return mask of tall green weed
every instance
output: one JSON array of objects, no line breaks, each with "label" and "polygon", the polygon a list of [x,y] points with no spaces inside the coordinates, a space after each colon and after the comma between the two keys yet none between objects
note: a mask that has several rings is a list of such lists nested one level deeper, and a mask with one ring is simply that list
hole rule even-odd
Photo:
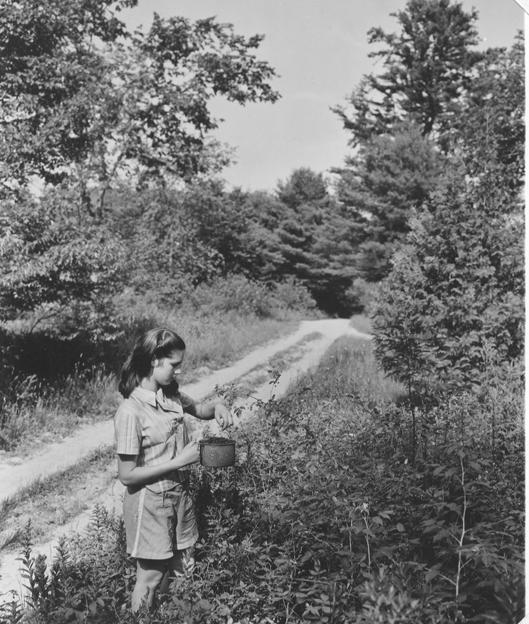
[{"label": "tall green weed", "polygon": [[75,373],[55,381],[52,385],[40,379],[36,375],[13,377],[8,393],[4,393],[1,398],[0,423],[0,449],[25,451],[44,441],[49,442],[68,434],[80,425],[109,417],[116,410],[119,400],[114,376],[99,367]]}]

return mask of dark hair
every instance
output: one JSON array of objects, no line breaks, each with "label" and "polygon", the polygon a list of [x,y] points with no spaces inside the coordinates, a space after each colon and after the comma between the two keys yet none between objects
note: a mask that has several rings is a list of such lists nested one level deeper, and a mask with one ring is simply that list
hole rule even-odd
[{"label": "dark hair", "polygon": [[[182,338],[172,330],[164,328],[156,328],[148,331],[138,337],[130,355],[125,362],[121,371],[120,381],[118,387],[119,391],[125,398],[129,397],[132,392],[139,384],[141,380],[150,374],[153,359],[167,357],[174,351],[184,351],[186,347]],[[171,388],[171,392],[178,392],[178,386],[175,382],[175,388]]]}]

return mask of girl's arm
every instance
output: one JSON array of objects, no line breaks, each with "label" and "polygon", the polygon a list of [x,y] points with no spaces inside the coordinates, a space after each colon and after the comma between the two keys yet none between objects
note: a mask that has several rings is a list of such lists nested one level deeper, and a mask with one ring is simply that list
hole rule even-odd
[{"label": "girl's arm", "polygon": [[221,428],[225,428],[231,426],[233,423],[233,418],[231,413],[229,410],[220,399],[204,402],[197,403],[190,397],[184,393],[180,393],[181,400],[184,411],[202,420],[210,420],[215,419]]},{"label": "girl's arm", "polygon": [[120,481],[126,486],[140,486],[152,482],[168,473],[181,468],[192,463],[198,462],[200,458],[197,441],[193,441],[188,444],[172,459],[159,465],[151,466],[137,466],[137,455],[118,455],[118,476]]}]

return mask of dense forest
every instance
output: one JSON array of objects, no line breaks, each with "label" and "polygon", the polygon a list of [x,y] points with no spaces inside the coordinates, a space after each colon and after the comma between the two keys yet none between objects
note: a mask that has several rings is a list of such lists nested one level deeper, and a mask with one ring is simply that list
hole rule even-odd
[{"label": "dense forest", "polygon": [[[271,87],[276,70],[258,57],[261,36],[244,37],[214,18],[196,21],[156,16],[147,30],[129,32],[119,14],[136,0],[19,0],[0,3],[0,300],[1,380],[0,447],[10,449],[22,435],[15,420],[37,400],[37,390],[48,394],[76,375],[87,379],[103,369],[111,375],[135,332],[169,318],[238,326],[240,314],[254,323],[313,315],[370,317],[375,360],[363,349],[338,347],[321,372],[306,385],[314,393],[263,407],[264,439],[275,455],[247,432],[254,459],[229,480],[197,484],[205,526],[216,512],[233,521],[230,529],[216,529],[216,545],[204,549],[198,585],[186,589],[204,603],[202,611],[179,596],[158,620],[166,623],[185,613],[186,622],[274,622],[409,623],[518,622],[523,610],[523,339],[524,310],[523,187],[524,166],[524,44],[520,33],[508,48],[480,48],[475,10],[467,11],[456,0],[410,0],[394,15],[395,33],[374,26],[367,35],[379,72],[365,75],[344,103],[329,102],[349,139],[350,155],[328,175],[304,167],[288,172],[272,191],[229,190],[221,177],[229,151],[210,137],[219,122],[209,112],[212,97],[223,96],[236,105],[276,101],[281,95]],[[125,575],[126,561],[115,564],[83,561],[74,576],[94,564],[101,573],[89,610],[35,593],[39,621],[131,622],[114,612],[124,587],[112,585],[113,597],[103,591],[117,569]],[[277,468],[292,451],[293,435],[303,438],[303,450],[317,438],[308,401],[336,415],[335,427],[325,433],[337,446],[336,461],[319,445],[313,459],[301,449],[294,464],[315,486],[311,495],[298,479],[287,491]],[[102,514],[106,532],[85,539],[113,540],[106,550],[119,547],[119,525]],[[221,558],[223,548],[230,577],[207,577],[208,562]],[[360,372],[350,359],[359,358],[379,380],[378,385],[353,379]],[[398,396],[385,396],[383,386],[389,377],[402,386]],[[360,434],[349,449],[343,442],[353,424]],[[60,571],[73,563],[58,562],[56,585],[64,594]]]}]

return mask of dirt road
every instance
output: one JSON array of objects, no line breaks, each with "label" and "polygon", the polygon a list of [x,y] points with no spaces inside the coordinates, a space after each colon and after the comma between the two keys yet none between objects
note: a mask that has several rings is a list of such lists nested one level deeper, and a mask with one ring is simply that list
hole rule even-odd
[{"label": "dirt road", "polygon": [[[245,406],[248,411],[255,402],[255,398],[266,400],[272,391],[277,396],[283,396],[296,378],[317,364],[326,350],[334,340],[343,335],[349,334],[364,338],[370,337],[351,328],[348,319],[327,319],[312,321],[303,321],[296,332],[258,348],[232,366],[216,371],[198,382],[184,387],[184,391],[198,400],[205,398],[218,386],[235,382],[250,371],[265,372],[270,359],[279,353],[303,343],[309,335],[316,333],[320,336],[296,350],[294,359],[282,373],[273,390],[268,381],[252,391],[253,400]],[[0,465],[0,504],[37,480],[45,478],[75,465],[93,451],[113,443],[113,422],[109,420],[81,428],[75,435],[60,442],[52,444],[30,460],[18,465]],[[47,542],[34,547],[34,552],[45,554],[50,560],[59,537],[83,529],[88,524],[95,503],[101,504],[112,510],[120,510],[123,487],[114,478],[110,487],[98,497],[86,511],[59,527]],[[22,594],[22,587],[16,553],[0,553],[0,601],[6,598],[6,593],[13,590]]]}]

